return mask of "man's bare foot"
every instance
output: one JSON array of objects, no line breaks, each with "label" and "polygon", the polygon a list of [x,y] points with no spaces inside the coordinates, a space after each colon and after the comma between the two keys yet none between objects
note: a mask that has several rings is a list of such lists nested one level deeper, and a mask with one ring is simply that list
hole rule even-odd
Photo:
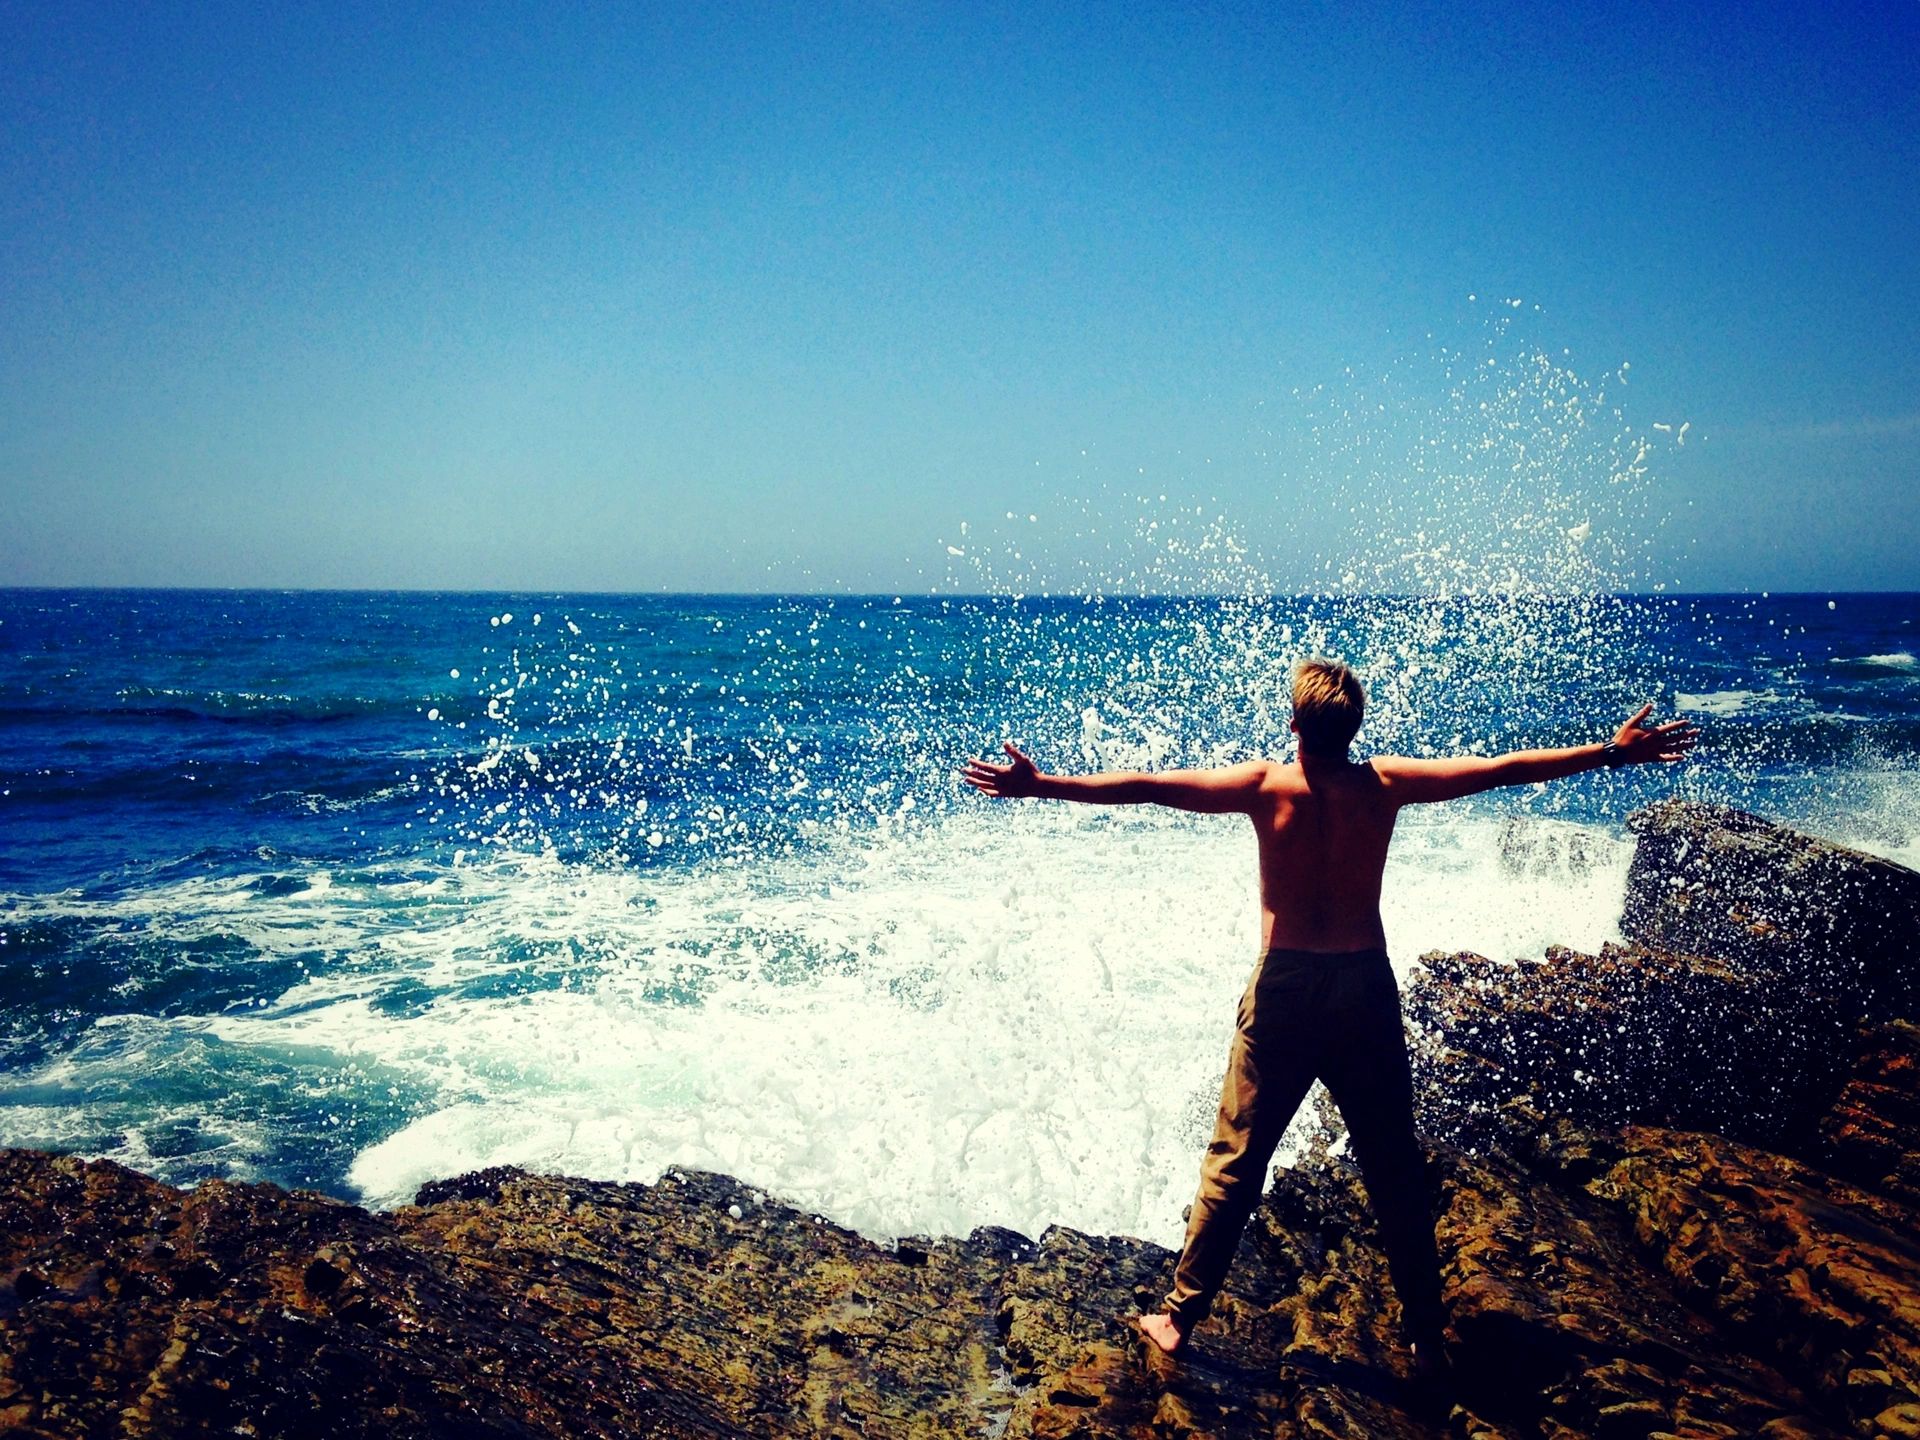
[{"label": "man's bare foot", "polygon": [[1138,1328],[1162,1353],[1172,1355],[1180,1349],[1186,1338],[1186,1332],[1178,1326],[1171,1315],[1163,1312],[1150,1315],[1141,1315],[1137,1321]]}]

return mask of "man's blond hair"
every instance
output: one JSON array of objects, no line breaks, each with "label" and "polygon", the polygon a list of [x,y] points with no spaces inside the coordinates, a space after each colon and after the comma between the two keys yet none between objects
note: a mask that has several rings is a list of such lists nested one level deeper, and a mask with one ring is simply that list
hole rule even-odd
[{"label": "man's blond hair", "polygon": [[1366,697],[1358,679],[1345,663],[1316,656],[1298,664],[1294,669],[1292,681],[1293,717],[1303,751],[1321,755],[1344,755],[1362,722]]}]

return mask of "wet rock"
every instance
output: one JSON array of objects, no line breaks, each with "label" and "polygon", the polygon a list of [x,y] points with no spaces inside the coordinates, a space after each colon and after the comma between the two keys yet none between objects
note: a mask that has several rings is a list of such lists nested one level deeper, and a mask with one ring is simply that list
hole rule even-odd
[{"label": "wet rock", "polygon": [[1720,1137],[1629,1126],[1619,1132],[1543,1146],[1545,1155],[1575,1154],[1586,1193],[1611,1204],[1632,1226],[1637,1239],[1691,1306],[1719,1317],[1728,1333],[1754,1354],[1766,1356],[1866,1434],[1887,1404],[1920,1404],[1920,1212],[1904,1202],[1858,1189],[1801,1163]]},{"label": "wet rock", "polygon": [[1790,1420],[1817,1434],[1827,1430],[1807,1414],[1809,1403],[1769,1362],[1740,1352],[1692,1308],[1681,1291],[1648,1265],[1641,1240],[1619,1214],[1587,1194],[1505,1157],[1481,1159],[1449,1154],[1439,1230],[1462,1395],[1478,1413],[1522,1427],[1542,1411],[1573,1434],[1628,1434],[1630,1423],[1646,1422],[1635,1434],[1669,1431],[1755,1435],[1774,1421]]},{"label": "wet rock", "polygon": [[1846,1167],[1851,1175],[1878,1167],[1880,1183],[1914,1185],[1910,1157],[1920,1121],[1903,1103],[1920,1050],[1911,1021],[1920,1018],[1920,873],[1723,808],[1674,801],[1639,812],[1622,927],[1631,942],[1590,954],[1555,946],[1544,959],[1511,965],[1468,954],[1428,954],[1408,994],[1409,1017],[1419,1038],[1423,1117],[1430,1132],[1469,1144],[1510,1142],[1503,1130],[1541,1112],[1597,1125],[1645,1122],[1710,1131]]},{"label": "wet rock", "polygon": [[[502,1356],[525,1350],[528,1328],[520,1315],[484,1310],[436,1261],[400,1240],[387,1220],[315,1195],[215,1181],[182,1193],[110,1164],[0,1151],[0,1269],[28,1268],[55,1281],[4,1315],[5,1373],[16,1388],[14,1427],[54,1434],[523,1435],[492,1371]],[[554,1387],[541,1403],[555,1419],[571,1411],[585,1419],[577,1434],[613,1434],[591,1394],[572,1396],[560,1357],[535,1355],[516,1388]],[[635,1434],[675,1433],[661,1407],[639,1406]],[[703,1433],[726,1433],[716,1420]]]},{"label": "wet rock", "polygon": [[892,1250],[758,1196],[726,1177],[676,1170],[651,1188],[497,1172],[476,1198],[442,1199],[394,1213],[395,1230],[445,1256],[466,1285],[499,1307],[527,1309],[547,1343],[558,1349],[596,1348],[660,1393],[693,1396],[737,1425],[766,1433],[888,1433],[901,1415],[916,1415],[927,1434],[977,1430],[993,1413],[989,1400],[1001,1337],[993,1324],[995,1287],[1005,1262],[1006,1241],[936,1243],[914,1264]]},{"label": "wet rock", "polygon": [[1787,829],[1757,816],[1725,807],[1672,800],[1635,813],[1629,823],[1637,836],[1621,923],[1624,935],[1647,946],[1716,957],[1743,971],[1787,983],[1810,998],[1838,1006],[1852,1022],[1892,1015],[1914,1016],[1920,993],[1920,875],[1900,865]]},{"label": "wet rock", "polygon": [[1815,1012],[1785,987],[1714,958],[1636,946],[1606,945],[1596,955],[1555,947],[1544,960],[1512,965],[1469,954],[1429,954],[1407,990],[1407,1010],[1416,1034],[1422,1117],[1427,1132],[1464,1143],[1505,1143],[1503,1106],[1523,1096],[1535,1110],[1600,1125],[1646,1120],[1720,1131],[1766,1143],[1806,1143],[1831,1103],[1852,1052],[1856,1027],[1831,1006]]},{"label": "wet rock", "polygon": [[1814,1157],[1834,1174],[1915,1205],[1920,1205],[1920,1026],[1906,1019],[1863,1028],[1857,1039],[1854,1062],[1831,1106],[1820,1119]]}]

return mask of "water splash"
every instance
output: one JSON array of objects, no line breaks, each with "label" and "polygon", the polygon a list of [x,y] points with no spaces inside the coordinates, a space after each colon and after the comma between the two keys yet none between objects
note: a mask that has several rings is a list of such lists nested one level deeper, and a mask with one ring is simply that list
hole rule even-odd
[{"label": "water splash", "polygon": [[[377,1029],[380,1066],[437,1078],[447,1102],[356,1158],[354,1182],[382,1201],[449,1169],[508,1161],[642,1179],[669,1163],[713,1164],[876,1232],[1066,1222],[1172,1238],[1210,1111],[1220,1048],[1257,919],[1243,834],[1184,815],[989,805],[956,786],[959,760],[1013,736],[1059,767],[1206,765],[1286,752],[1290,662],[1313,650],[1345,655],[1370,685],[1369,744],[1421,753],[1593,737],[1647,682],[1649,609],[1617,593],[1633,579],[1629,522],[1653,453],[1597,388],[1517,339],[1502,314],[1477,350],[1439,351],[1439,399],[1401,376],[1297,397],[1318,470],[1301,482],[1354,516],[1353,540],[1302,595],[1282,594],[1249,537],[1217,501],[1158,491],[1050,496],[939,540],[951,568],[935,597],[812,597],[761,603],[688,598],[641,625],[612,611],[493,617],[497,638],[467,670],[470,697],[435,723],[475,731],[480,744],[431,785],[461,883],[486,908],[533,906],[514,924],[569,927],[573,981],[526,1001],[470,997]],[[1515,821],[1510,807],[1409,823],[1390,879],[1389,936],[1404,956],[1438,944],[1512,955],[1612,935],[1627,852],[1608,831]],[[1561,796],[1521,797],[1519,809],[1558,814]],[[510,1081],[488,1071],[498,1053],[515,1056]],[[1572,692],[1599,714],[1543,703]]]},{"label": "water splash", "polygon": [[[1355,376],[1293,393],[1286,422],[1264,421],[1263,444],[1285,428],[1289,469],[1275,480],[1313,533],[1338,532],[1337,551],[1314,557],[1303,578],[1276,576],[1255,536],[1212,498],[1107,485],[1041,502],[1058,515],[1073,590],[1097,608],[1057,632],[1026,597],[1046,591],[1036,555],[1048,551],[1039,510],[960,528],[968,543],[951,553],[945,588],[985,593],[1007,602],[998,647],[1031,686],[1066,672],[1081,653],[1098,654],[1103,682],[1081,755],[1114,764],[1124,755],[1199,764],[1287,750],[1285,686],[1289,664],[1306,653],[1332,653],[1354,664],[1370,691],[1366,746],[1422,754],[1525,743],[1556,743],[1569,732],[1538,728],[1543,696],[1585,696],[1593,713],[1578,738],[1667,692],[1650,637],[1663,623],[1658,611],[1628,592],[1664,587],[1649,571],[1650,536],[1665,522],[1651,468],[1667,436],[1631,426],[1619,398],[1627,366],[1593,384],[1530,338],[1510,300],[1461,340],[1363,381]],[[1130,595],[1186,598],[1132,609],[1109,601]],[[1115,536],[1090,553],[1086,537]]]}]

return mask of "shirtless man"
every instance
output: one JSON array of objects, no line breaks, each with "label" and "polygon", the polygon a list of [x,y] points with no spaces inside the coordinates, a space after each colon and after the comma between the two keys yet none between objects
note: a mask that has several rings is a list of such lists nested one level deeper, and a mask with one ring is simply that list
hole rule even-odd
[{"label": "shirtless man", "polygon": [[1450,800],[1498,787],[1549,781],[1605,766],[1679,761],[1694,747],[1697,732],[1684,720],[1646,728],[1646,705],[1603,744],[1437,759],[1383,756],[1357,763],[1347,755],[1366,703],[1359,681],[1345,664],[1313,658],[1294,669],[1292,730],[1300,742],[1293,764],[1262,760],[1209,770],[1057,776],[1043,773],[1009,742],[1007,765],[973,759],[964,772],[967,783],[990,796],[1050,798],[1100,804],[1153,803],[1197,812],[1247,814],[1257,832],[1264,950],[1240,1004],[1217,1121],[1164,1312],[1139,1318],[1139,1329],[1163,1352],[1174,1353],[1212,1305],[1260,1193],[1273,1150],[1315,1078],[1322,1079],[1343,1115],[1376,1218],[1420,1374],[1440,1371],[1442,1317],[1433,1221],[1413,1126],[1411,1082],[1397,987],[1386,953],[1379,900],[1389,842],[1401,806]]}]

